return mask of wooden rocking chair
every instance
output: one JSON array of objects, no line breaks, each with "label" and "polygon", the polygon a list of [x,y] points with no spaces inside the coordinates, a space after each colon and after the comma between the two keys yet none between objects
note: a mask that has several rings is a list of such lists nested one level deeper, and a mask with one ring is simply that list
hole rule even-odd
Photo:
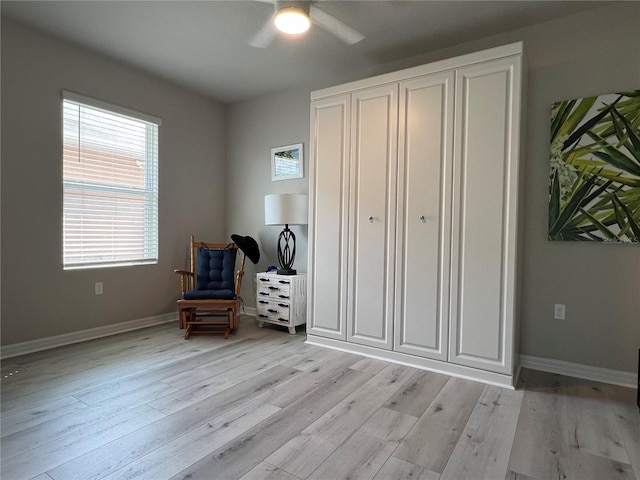
[{"label": "wooden rocking chair", "polygon": [[225,339],[229,337],[230,332],[238,327],[240,312],[240,291],[245,268],[246,254],[240,249],[241,258],[239,270],[235,270],[238,247],[235,243],[226,244],[199,242],[190,235],[190,271],[174,270],[181,278],[181,298],[177,301],[180,329],[186,329],[185,340],[195,334],[223,334]]}]

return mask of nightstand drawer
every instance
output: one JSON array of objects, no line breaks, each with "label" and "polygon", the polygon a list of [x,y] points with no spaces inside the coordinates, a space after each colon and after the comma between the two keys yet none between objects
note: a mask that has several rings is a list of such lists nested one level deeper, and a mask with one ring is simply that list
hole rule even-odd
[{"label": "nightstand drawer", "polygon": [[285,280],[267,275],[259,275],[257,288],[258,298],[268,298],[278,300],[289,300],[291,295],[290,280]]},{"label": "nightstand drawer", "polygon": [[266,300],[259,297],[257,305],[257,319],[276,321],[287,323],[289,322],[290,314],[290,307],[289,303],[275,300]]},{"label": "nightstand drawer", "polygon": [[296,334],[296,326],[306,324],[306,274],[286,275],[281,275],[273,273],[263,273],[256,274],[256,319],[259,328],[266,324],[272,324],[287,327],[290,334]]}]

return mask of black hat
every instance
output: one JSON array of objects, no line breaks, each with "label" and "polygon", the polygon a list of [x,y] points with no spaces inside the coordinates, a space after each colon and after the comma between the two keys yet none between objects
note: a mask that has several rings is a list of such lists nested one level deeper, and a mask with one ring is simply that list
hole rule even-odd
[{"label": "black hat", "polygon": [[243,236],[235,234],[231,234],[231,238],[245,254],[254,264],[257,264],[260,258],[260,253],[258,245],[256,241],[252,237],[248,236]]}]

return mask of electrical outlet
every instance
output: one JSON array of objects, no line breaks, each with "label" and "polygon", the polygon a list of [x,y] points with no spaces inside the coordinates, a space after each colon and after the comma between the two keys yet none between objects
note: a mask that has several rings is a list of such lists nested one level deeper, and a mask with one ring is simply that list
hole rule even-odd
[{"label": "electrical outlet", "polygon": [[103,293],[103,282],[96,282],[95,285],[95,295],[102,295]]},{"label": "electrical outlet", "polygon": [[563,304],[555,304],[554,307],[554,319],[559,320],[565,320],[566,306]]}]

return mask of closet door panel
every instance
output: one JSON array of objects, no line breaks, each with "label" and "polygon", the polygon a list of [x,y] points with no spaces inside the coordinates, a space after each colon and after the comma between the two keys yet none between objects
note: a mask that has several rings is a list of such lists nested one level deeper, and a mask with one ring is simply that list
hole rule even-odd
[{"label": "closet door panel", "polygon": [[350,277],[351,294],[349,307],[348,340],[356,343],[388,349],[392,348],[393,290],[394,266],[392,260],[395,254],[395,210],[397,154],[397,84],[393,84],[356,92],[352,96],[351,200],[352,210],[351,232],[352,266]]},{"label": "closet door panel", "polygon": [[501,373],[511,373],[512,363],[513,294],[515,255],[515,193],[517,189],[517,152],[513,147],[517,142],[519,111],[519,96],[513,85],[519,85],[519,69],[512,59],[503,59],[484,63],[458,70],[456,80],[456,155],[455,159],[452,290],[450,361],[463,365],[478,367]]},{"label": "closet door panel", "polygon": [[350,94],[337,97],[314,101],[311,108],[310,189],[309,250],[309,268],[308,329],[309,333],[342,340],[346,338],[346,303],[348,247],[347,241],[349,164]]},{"label": "closet door panel", "polygon": [[395,336],[394,350],[447,361],[449,300],[451,190],[453,151],[453,94],[454,72],[448,72],[400,83],[399,135],[398,244],[396,295]]}]

